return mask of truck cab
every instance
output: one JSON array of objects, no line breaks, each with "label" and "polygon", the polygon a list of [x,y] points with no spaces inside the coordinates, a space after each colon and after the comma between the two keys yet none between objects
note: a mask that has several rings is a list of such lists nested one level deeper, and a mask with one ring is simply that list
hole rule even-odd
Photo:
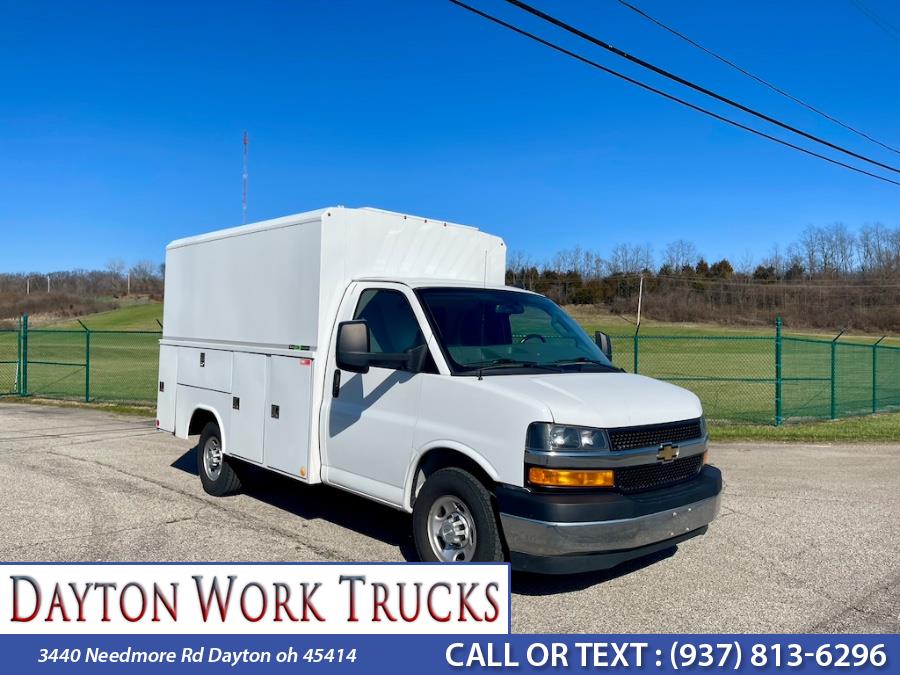
[{"label": "truck cab", "polygon": [[[720,509],[721,472],[708,463],[707,432],[700,403],[693,393],[668,383],[625,372],[613,365],[608,339],[595,340],[549,298],[469,273],[441,278],[441,265],[425,265],[429,276],[387,275],[392,266],[382,264],[381,274],[352,276],[317,303],[317,345],[256,345],[223,340],[164,338],[160,369],[160,425],[183,437],[199,432],[198,469],[206,491],[223,495],[240,488],[241,463],[255,463],[306,482],[321,482],[410,513],[417,552],[424,561],[459,562],[510,560],[515,568],[546,573],[568,573],[607,568],[702,534]],[[215,384],[199,385],[191,373],[197,362],[222,372]],[[165,378],[174,383],[174,402],[165,397]]]}]

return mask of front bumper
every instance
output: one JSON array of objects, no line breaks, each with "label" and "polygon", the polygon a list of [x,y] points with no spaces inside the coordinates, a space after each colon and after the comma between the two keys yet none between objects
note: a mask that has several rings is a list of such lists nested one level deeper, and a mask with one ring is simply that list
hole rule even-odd
[{"label": "front bumper", "polygon": [[514,568],[551,573],[565,573],[609,568],[631,559],[647,555],[703,533],[719,511],[722,483],[720,470],[707,465],[697,477],[687,482],[653,491],[628,495],[615,492],[575,493],[540,493],[503,485],[496,491],[501,521]]}]

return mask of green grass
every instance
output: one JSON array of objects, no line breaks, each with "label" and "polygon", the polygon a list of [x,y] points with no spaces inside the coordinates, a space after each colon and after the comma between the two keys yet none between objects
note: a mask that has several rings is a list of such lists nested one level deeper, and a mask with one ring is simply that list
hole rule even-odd
[{"label": "green grass", "polygon": [[900,411],[838,420],[787,424],[778,427],[757,425],[718,423],[710,424],[710,436],[713,441],[745,441],[749,440],[771,442],[884,442],[897,443],[900,439]]},{"label": "green grass", "polygon": [[[126,304],[118,309],[87,315],[80,317],[81,321],[92,330],[149,330],[156,331],[161,330],[157,321],[161,322],[163,317],[163,303],[142,301],[131,304]],[[54,328],[71,328],[80,329],[81,327],[77,320],[67,320],[47,326]]]}]

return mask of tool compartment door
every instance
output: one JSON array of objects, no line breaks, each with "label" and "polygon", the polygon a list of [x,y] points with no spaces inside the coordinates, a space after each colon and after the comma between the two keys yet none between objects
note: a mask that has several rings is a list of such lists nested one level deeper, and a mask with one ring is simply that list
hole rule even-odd
[{"label": "tool compartment door", "polygon": [[232,378],[232,404],[230,433],[228,437],[227,452],[258,463],[263,463],[263,454],[266,396],[266,376],[268,357],[262,354],[235,352],[233,357]]},{"label": "tool compartment door", "polygon": [[311,359],[277,356],[268,356],[267,394],[264,413],[265,423],[264,455],[266,466],[304,480],[308,479],[308,458],[309,450],[313,367]]}]

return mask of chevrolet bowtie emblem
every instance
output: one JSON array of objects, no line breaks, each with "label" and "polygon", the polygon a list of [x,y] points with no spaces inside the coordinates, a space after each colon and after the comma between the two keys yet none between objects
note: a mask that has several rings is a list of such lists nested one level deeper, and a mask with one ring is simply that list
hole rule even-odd
[{"label": "chevrolet bowtie emblem", "polygon": [[670,462],[677,458],[679,454],[679,450],[678,446],[668,443],[660,446],[660,449],[657,455],[657,459],[663,462]]}]

